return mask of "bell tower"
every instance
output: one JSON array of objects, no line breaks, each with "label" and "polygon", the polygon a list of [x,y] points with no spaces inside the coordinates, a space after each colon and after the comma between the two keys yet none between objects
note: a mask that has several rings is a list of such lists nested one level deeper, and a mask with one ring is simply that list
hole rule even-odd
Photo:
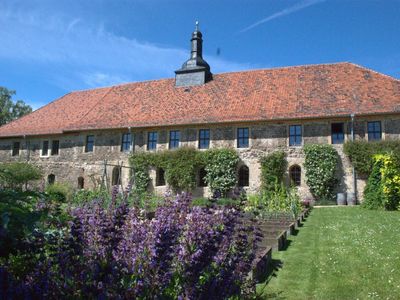
[{"label": "bell tower", "polygon": [[177,87],[184,86],[188,86],[201,85],[207,82],[212,79],[212,74],[210,70],[210,67],[207,62],[203,59],[202,54],[202,46],[203,42],[202,38],[202,34],[199,30],[199,24],[197,20],[195,30],[192,34],[191,43],[191,54],[189,59],[182,65],[181,69],[175,71],[176,76],[175,84]]}]

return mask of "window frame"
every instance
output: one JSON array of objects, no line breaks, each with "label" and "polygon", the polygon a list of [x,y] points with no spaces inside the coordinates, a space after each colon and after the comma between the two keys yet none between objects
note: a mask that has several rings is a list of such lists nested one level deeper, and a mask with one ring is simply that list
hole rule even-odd
[{"label": "window frame", "polygon": [[[58,140],[51,140],[51,145],[50,154],[51,156],[55,156],[59,155],[60,151],[60,141]],[[56,142],[57,146],[56,151],[53,150],[55,150],[54,146]]]},{"label": "window frame", "polygon": [[[149,131],[151,132],[147,132],[147,144],[146,142],[147,151],[153,151],[157,150],[158,142],[158,132],[156,131]],[[150,139],[151,134],[152,135],[155,136],[155,139]],[[148,146],[153,145],[154,145],[154,149],[153,147],[151,148]]]},{"label": "window frame", "polygon": [[[238,170],[238,186],[241,187],[249,187],[250,185],[250,168],[248,166],[243,164],[243,165],[240,166]],[[247,178],[244,178],[247,180],[245,180],[247,184],[242,184],[244,179],[241,177],[243,176],[241,170],[243,169],[246,168],[247,170]]]},{"label": "window frame", "polygon": [[[345,123],[343,122],[333,122],[329,125],[331,125],[331,144],[337,145],[344,144],[344,143],[346,139],[345,127]],[[335,125],[340,125],[338,124],[342,125],[342,138],[341,142],[335,142],[334,138],[333,127]]]},{"label": "window frame", "polygon": [[[133,137],[133,136],[131,132],[124,132],[126,133],[122,133],[121,140],[121,144],[120,151],[125,153],[130,152],[132,151]],[[127,136],[129,136],[128,142],[123,138]],[[127,149],[123,146],[127,146],[128,144],[128,148]]]},{"label": "window frame", "polygon": [[[376,121],[367,121],[367,133],[368,141],[379,141],[383,140],[383,134],[382,121],[378,120],[374,120]],[[375,134],[378,132],[378,131],[370,131],[369,127],[370,127],[369,125],[374,123],[379,125],[379,139],[373,138],[372,139],[370,133]]]},{"label": "window frame", "polygon": [[[14,157],[20,156],[21,148],[21,142],[19,141],[13,141],[12,144],[11,152],[11,156]],[[18,144],[18,149],[14,146],[17,144]],[[16,153],[15,150],[18,150]]]},{"label": "window frame", "polygon": [[[210,148],[211,136],[211,130],[209,129],[199,129],[198,134],[198,149],[208,149]],[[208,133],[204,138],[204,134],[202,137],[202,133]],[[206,142],[206,146],[202,146],[205,145],[201,143]]]},{"label": "window frame", "polygon": [[[250,128],[248,127],[240,127],[236,128],[236,146],[238,149],[249,148],[250,146]],[[245,132],[244,131],[245,129],[247,132],[247,137],[243,134],[243,137],[240,133],[241,131],[242,133]],[[244,140],[248,141],[244,144],[241,144],[241,142],[246,141]]]},{"label": "window frame", "polygon": [[[170,130],[169,133],[169,140],[168,149],[173,150],[171,149],[176,149],[180,147],[180,143],[181,135],[180,130]],[[172,138],[172,134],[174,134],[174,138]]]},{"label": "window frame", "polygon": [[[92,153],[94,152],[95,144],[95,135],[91,134],[90,135],[86,135],[84,151],[86,153]],[[92,137],[93,139],[90,143],[92,144],[91,149],[91,150],[90,152],[88,147],[89,143],[89,137]]]},{"label": "window frame", "polygon": [[[289,147],[301,147],[303,144],[303,125],[299,124],[292,124],[288,126],[288,143]],[[293,127],[295,128],[295,132],[293,136],[291,133],[291,128]],[[296,128],[300,127],[300,133],[298,134]],[[295,143],[292,143],[292,137],[296,138],[295,139]],[[298,144],[297,141],[297,137],[300,137],[300,141]]]},{"label": "window frame", "polygon": [[[301,186],[302,180],[302,170],[300,166],[296,164],[291,166],[290,166],[289,170],[289,174],[290,184],[295,184],[293,185],[297,187]],[[299,182],[298,183],[295,179],[294,181],[293,178],[294,176],[291,175],[298,175]],[[298,168],[299,170],[299,172],[294,173],[293,170]]]},{"label": "window frame", "polygon": [[[43,140],[41,141],[40,156],[43,157],[49,157],[50,153],[50,140],[46,139],[47,140]],[[45,142],[47,142],[47,154],[43,154],[43,147]]]}]

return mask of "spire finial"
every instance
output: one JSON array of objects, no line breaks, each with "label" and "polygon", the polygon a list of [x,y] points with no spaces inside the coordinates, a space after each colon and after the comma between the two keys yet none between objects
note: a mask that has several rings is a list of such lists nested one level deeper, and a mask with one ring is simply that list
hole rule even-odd
[{"label": "spire finial", "polygon": [[199,21],[196,21],[195,24],[195,31],[199,31]]}]

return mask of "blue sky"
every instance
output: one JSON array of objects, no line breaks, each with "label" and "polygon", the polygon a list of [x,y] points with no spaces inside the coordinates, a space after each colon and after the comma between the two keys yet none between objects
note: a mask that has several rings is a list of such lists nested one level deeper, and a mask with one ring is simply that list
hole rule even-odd
[{"label": "blue sky", "polygon": [[173,77],[174,73],[189,56],[189,40],[195,21],[199,20],[204,40],[204,56],[210,65],[213,73],[225,72],[249,69],[350,61],[400,79],[400,0],[230,0],[209,0],[205,1],[179,0],[0,0],[0,85],[17,91],[16,99],[22,99],[37,108],[71,91],[112,85],[120,83]]}]

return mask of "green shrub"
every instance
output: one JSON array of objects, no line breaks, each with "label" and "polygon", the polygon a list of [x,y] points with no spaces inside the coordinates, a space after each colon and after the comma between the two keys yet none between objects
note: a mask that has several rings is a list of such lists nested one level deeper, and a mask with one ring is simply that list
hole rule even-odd
[{"label": "green shrub", "polygon": [[107,205],[111,200],[111,196],[105,188],[101,187],[91,190],[82,189],[75,192],[72,197],[72,203],[75,205],[79,206],[84,205],[91,202],[93,199],[97,199],[106,204],[104,205]]},{"label": "green shrub", "polygon": [[22,188],[23,185],[27,185],[28,182],[42,179],[43,175],[41,170],[38,167],[28,163],[22,162],[13,162],[9,163],[0,163],[0,184],[10,188]]},{"label": "green shrub", "polygon": [[72,188],[69,184],[65,183],[56,182],[56,183],[47,186],[45,190],[45,191],[49,196],[50,199],[58,202],[62,202],[71,201],[73,193]]},{"label": "green shrub", "polygon": [[375,209],[384,208],[388,210],[393,210],[400,209],[400,160],[392,154],[378,154],[373,156],[373,166],[372,171],[368,179],[367,184],[364,190],[364,199],[363,206],[370,209]]},{"label": "green shrub", "polygon": [[373,159],[373,155],[378,154],[391,153],[398,158],[400,158],[400,141],[384,141],[374,142],[360,141],[350,142],[352,141],[344,143],[344,150],[345,154],[349,157],[353,165],[358,173],[363,176],[369,176],[371,173],[374,164]]},{"label": "green shrub", "polygon": [[144,194],[146,191],[151,179],[150,178],[148,171],[151,161],[152,154],[144,152],[132,153],[129,161],[134,173],[135,182],[134,183],[134,192],[137,194]]},{"label": "green shrub", "polygon": [[206,174],[205,180],[213,192],[218,191],[222,193],[224,196],[237,184],[236,173],[237,165],[239,161],[239,157],[237,153],[234,149],[213,149],[205,152],[205,158],[206,164],[205,168]]},{"label": "green shrub", "polygon": [[174,192],[189,191],[196,187],[196,173],[200,165],[199,156],[197,153],[196,149],[188,147],[183,147],[176,150],[165,153],[164,162],[160,166],[165,168],[165,176],[167,182]]},{"label": "green shrub", "polygon": [[316,144],[314,145],[305,145],[304,149],[305,153],[305,166],[307,182],[311,192],[316,198],[317,200],[328,201],[334,199],[333,191],[338,181],[335,176],[338,160],[338,155],[335,149],[330,145],[322,145]]},{"label": "green shrub", "polygon": [[260,159],[261,169],[261,184],[262,182],[261,189],[264,191],[274,190],[276,183],[281,183],[283,180],[284,174],[286,170],[287,166],[287,162],[285,158],[285,153],[282,151],[277,151],[263,157]]}]

